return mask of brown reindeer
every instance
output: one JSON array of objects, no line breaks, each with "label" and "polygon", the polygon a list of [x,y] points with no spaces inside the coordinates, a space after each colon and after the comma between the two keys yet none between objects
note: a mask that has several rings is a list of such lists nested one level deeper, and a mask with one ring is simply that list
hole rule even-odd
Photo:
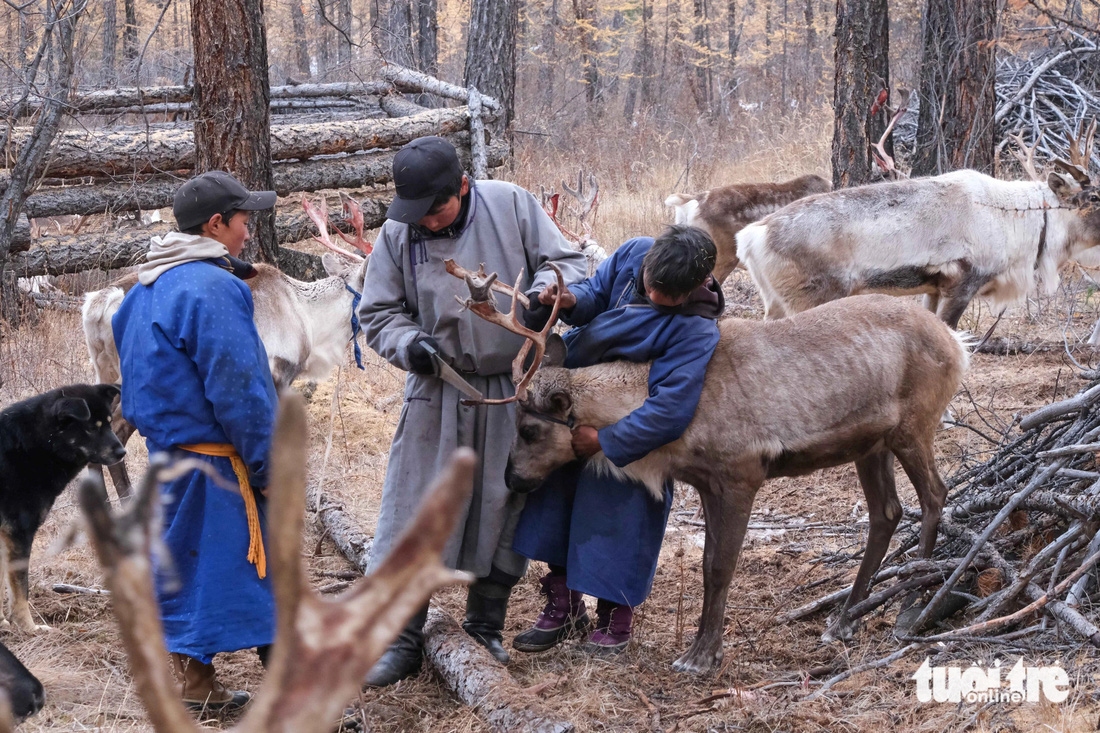
[{"label": "brown reindeer", "polygon": [[[823,635],[824,640],[849,639],[855,628],[847,609],[864,599],[903,512],[895,489],[895,455],[915,488],[923,512],[919,546],[922,557],[931,557],[947,492],[934,461],[933,439],[943,413],[957,389],[969,359],[960,339],[931,313],[915,304],[879,295],[847,298],[780,321],[721,320],[721,339],[711,360],[695,417],[681,438],[624,467],[615,467],[601,453],[590,459],[599,470],[623,474],[646,485],[657,497],[668,478],[692,484],[699,492],[705,516],[704,597],[701,621],[694,643],[673,665],[677,670],[695,673],[710,671],[722,658],[723,619],[728,590],[757,491],[768,478],[803,474],[854,461],[868,507],[870,526],[867,547],[850,595]],[[565,354],[547,346],[548,330],[536,333],[524,328],[512,314],[497,313],[483,277],[455,268],[467,280],[472,297],[465,302],[478,315],[529,338],[537,355],[551,354],[537,371],[523,369],[526,347],[512,368],[517,384],[516,432],[505,476],[509,488],[520,493],[534,491],[553,470],[576,459],[571,446],[571,425],[600,428],[613,424],[641,406],[648,396],[648,364],[613,362],[577,369],[559,368]]]},{"label": "brown reindeer", "polygon": [[[328,733],[348,702],[358,693],[363,677],[416,610],[424,604],[437,587],[473,580],[468,574],[444,568],[439,556],[470,494],[476,457],[469,449],[458,451],[425,499],[418,514],[386,561],[373,573],[333,600],[313,592],[303,567],[301,540],[304,520],[308,434],[304,402],[298,395],[282,395],[272,449],[268,545],[276,609],[276,635],[264,686],[232,731],[255,733]],[[188,467],[167,467],[156,457],[132,500],[120,514],[112,516],[100,476],[89,475],[81,487],[79,497],[111,597],[137,691],[156,733],[191,733],[203,729],[189,716],[171,679],[153,584],[151,553],[159,535],[160,497],[157,485],[161,472],[184,470]]]},{"label": "brown reindeer", "polygon": [[735,236],[742,228],[798,199],[831,190],[831,183],[818,175],[806,175],[781,183],[754,183],[723,186],[696,195],[672,194],[665,201],[666,205],[675,207],[675,223],[695,226],[706,230],[715,242],[718,252],[714,275],[721,283],[739,265]]}]

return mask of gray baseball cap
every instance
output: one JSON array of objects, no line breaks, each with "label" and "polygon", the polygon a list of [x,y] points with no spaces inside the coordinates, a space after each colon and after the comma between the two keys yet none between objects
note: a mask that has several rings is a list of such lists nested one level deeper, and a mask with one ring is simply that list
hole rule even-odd
[{"label": "gray baseball cap", "polygon": [[231,175],[222,171],[210,171],[190,179],[178,188],[174,196],[173,213],[180,231],[185,231],[208,221],[212,216],[232,210],[259,211],[273,208],[276,202],[276,191],[251,192]]}]

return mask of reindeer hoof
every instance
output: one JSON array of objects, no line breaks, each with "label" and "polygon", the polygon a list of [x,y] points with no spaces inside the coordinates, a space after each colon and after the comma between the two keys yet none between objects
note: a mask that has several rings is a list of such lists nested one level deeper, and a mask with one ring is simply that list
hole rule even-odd
[{"label": "reindeer hoof", "polygon": [[706,675],[716,668],[722,657],[720,648],[717,652],[699,649],[694,645],[673,663],[673,669],[678,672],[695,675]]},{"label": "reindeer hoof", "polygon": [[29,635],[33,635],[41,633],[49,632],[53,630],[49,625],[41,624],[27,623],[25,624],[21,623],[16,626],[21,631]]}]

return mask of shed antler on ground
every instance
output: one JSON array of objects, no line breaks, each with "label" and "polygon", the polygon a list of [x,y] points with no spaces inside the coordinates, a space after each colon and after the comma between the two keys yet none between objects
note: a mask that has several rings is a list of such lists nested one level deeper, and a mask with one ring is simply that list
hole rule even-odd
[{"label": "shed antler on ground", "polygon": [[[381,567],[336,600],[324,599],[311,590],[302,568],[301,547],[308,443],[304,402],[292,393],[281,398],[272,455],[271,510],[268,554],[272,568],[278,627],[271,662],[263,688],[234,731],[303,733],[328,731],[359,688],[365,675],[407,621],[438,587],[471,580],[466,574],[447,569],[440,562],[440,553],[471,490],[475,456],[468,450],[459,451],[427,497],[412,525]],[[156,483],[166,464],[155,457],[133,501],[117,516],[110,512],[101,480],[92,476],[81,485],[80,501],[89,522],[93,543],[104,570],[137,689],[157,733],[199,730],[182,705],[169,673],[161,626],[154,597],[150,552],[158,526],[160,497]]]}]

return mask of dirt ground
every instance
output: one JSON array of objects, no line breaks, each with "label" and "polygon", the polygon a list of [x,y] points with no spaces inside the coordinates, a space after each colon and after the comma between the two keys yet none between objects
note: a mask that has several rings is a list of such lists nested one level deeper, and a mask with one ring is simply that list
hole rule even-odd
[{"label": "dirt ground", "polygon": [[[702,528],[691,522],[699,503],[693,489],[679,487],[652,595],[637,613],[635,640],[628,652],[612,661],[586,658],[573,643],[541,655],[514,654],[510,670],[523,687],[552,681],[540,694],[546,706],[575,723],[578,731],[789,731],[1096,730],[1099,711],[1090,650],[1068,636],[1058,649],[1031,650],[1028,664],[1061,664],[1070,672],[1074,692],[1065,704],[919,704],[911,676],[922,660],[916,655],[842,682],[824,699],[808,702],[808,670],[837,663],[837,671],[888,655],[904,645],[892,637],[894,606],[867,618],[853,644],[821,645],[824,615],[780,626],[775,617],[844,584],[854,576],[867,525],[854,469],[844,467],[801,478],[773,480],[760,493],[749,538],[730,591],[723,666],[713,677],[698,679],[673,673],[671,663],[691,642],[702,601]],[[53,631],[31,636],[5,629],[0,637],[46,685],[48,705],[21,730],[148,731],[147,718],[135,694],[107,598],[54,593],[55,582],[97,587],[102,579],[86,542],[58,546],[78,515],[71,488],[60,499],[37,538],[31,568],[31,607]],[[403,375],[364,348],[366,371],[358,371],[350,357],[331,381],[319,385],[311,400],[310,479],[341,501],[368,532],[375,523],[389,444],[400,410]],[[940,469],[948,476],[964,461],[980,460],[990,447],[986,437],[1005,431],[1016,416],[1075,393],[1083,386],[1077,367],[1063,351],[1026,356],[977,356],[951,409],[960,425],[940,431],[937,442]],[[77,313],[48,312],[35,324],[4,333],[0,345],[0,406],[59,385],[92,379]],[[460,703],[428,666],[418,677],[383,691],[363,692],[360,702],[368,729],[436,732],[488,730],[476,713]],[[1098,315],[1091,284],[1073,271],[1056,296],[1033,299],[1007,313],[997,329],[998,336],[1073,342],[1088,335]],[[507,640],[530,625],[541,606],[537,579],[545,569],[533,566],[514,594],[506,631]],[[315,586],[333,583],[332,574],[349,566],[311,524],[304,545]],[[253,653],[237,652],[217,662],[227,684],[255,690],[262,684],[261,669]],[[731,314],[758,319],[762,310],[745,273],[739,272],[727,284]],[[639,228],[651,228],[663,215],[658,205],[632,206],[609,191],[607,207],[637,218]],[[962,325],[980,335],[993,321],[993,314],[976,303]],[[969,648],[955,663],[990,662],[1004,651],[993,645]],[[437,595],[437,605],[458,617],[464,593],[450,589]],[[130,442],[130,475],[142,471],[146,457],[139,437]],[[917,505],[911,488],[899,471],[899,489],[905,506]],[[1084,366],[1096,366],[1100,355],[1078,350],[1073,353]],[[1004,652],[1011,665],[1020,654]]]}]

